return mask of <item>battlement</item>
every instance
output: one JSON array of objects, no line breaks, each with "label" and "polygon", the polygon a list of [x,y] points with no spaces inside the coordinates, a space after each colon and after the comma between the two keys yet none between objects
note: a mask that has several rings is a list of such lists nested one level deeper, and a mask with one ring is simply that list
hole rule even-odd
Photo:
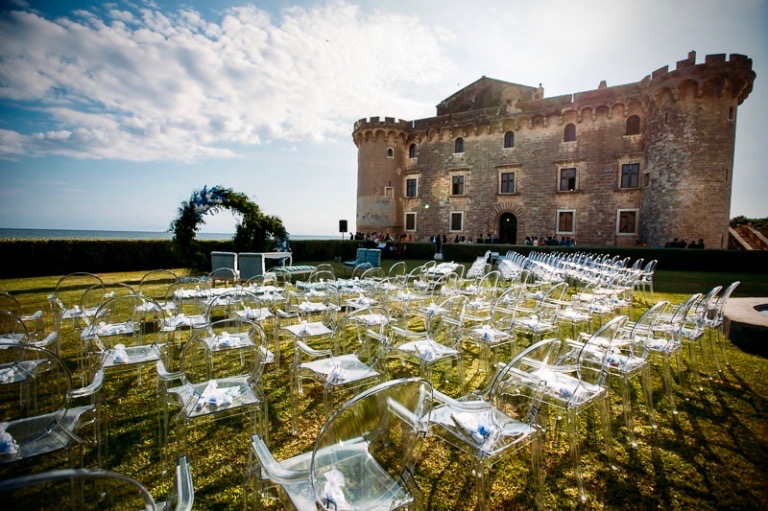
[{"label": "battlement", "polygon": [[427,132],[448,130],[475,131],[496,121],[513,118],[517,126],[527,124],[532,126],[535,118],[562,117],[565,112],[577,110],[579,123],[583,111],[605,108],[610,110],[618,105],[624,105],[625,116],[630,103],[638,102],[644,104],[650,99],[661,97],[666,90],[677,100],[681,90],[694,90],[696,97],[712,94],[720,96],[731,95],[741,104],[751,92],[756,75],[752,69],[752,59],[740,54],[713,54],[705,56],[704,62],[696,64],[696,51],[690,51],[687,58],[677,62],[673,71],[667,66],[660,67],[638,82],[608,87],[603,81],[596,89],[547,98],[543,98],[543,89],[483,77],[444,100],[438,106],[437,116],[410,121],[387,117],[374,117],[359,119],[354,126],[354,133],[383,131],[388,132],[392,130],[409,133],[416,131]]},{"label": "battlement", "polygon": [[378,115],[370,118],[362,118],[355,122],[354,129],[355,131],[365,129],[390,129],[407,130],[413,127],[412,121],[408,121],[394,118],[395,117],[385,117],[383,121]]}]

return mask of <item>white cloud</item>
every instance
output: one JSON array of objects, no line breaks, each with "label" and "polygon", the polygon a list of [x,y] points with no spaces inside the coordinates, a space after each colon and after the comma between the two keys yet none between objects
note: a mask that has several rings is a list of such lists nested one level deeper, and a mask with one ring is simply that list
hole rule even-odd
[{"label": "white cloud", "polygon": [[397,111],[403,118],[411,113],[431,111],[431,104],[408,99],[408,88],[436,82],[451,65],[440,49],[446,34],[430,29],[415,18],[393,13],[364,13],[356,6],[344,1],[333,1],[310,8],[294,7],[283,10],[278,21],[252,5],[228,10],[219,23],[207,21],[197,12],[188,9],[172,13],[149,9],[137,11],[109,9],[102,13],[79,10],[70,18],[46,19],[31,12],[13,11],[0,16],[0,99],[47,113],[51,122],[50,132],[68,132],[68,137],[53,137],[48,134],[18,133],[0,146],[4,154],[57,154],[82,158],[136,160],[184,160],[233,156],[237,144],[250,145],[281,138],[321,140],[348,136],[352,122],[367,112]]}]

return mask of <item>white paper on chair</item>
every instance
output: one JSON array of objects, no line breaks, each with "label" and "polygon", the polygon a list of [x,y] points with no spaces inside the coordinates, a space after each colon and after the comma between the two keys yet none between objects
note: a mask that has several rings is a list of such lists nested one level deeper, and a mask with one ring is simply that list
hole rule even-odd
[{"label": "white paper on chair", "polygon": [[334,361],[332,365],[331,369],[326,378],[329,383],[334,383],[343,381],[344,377],[344,370],[341,364]]},{"label": "white paper on chair", "polygon": [[127,354],[125,345],[123,343],[115,345],[113,353],[113,362],[116,364],[123,364],[128,362],[129,360],[128,354]]},{"label": "white paper on chair", "polygon": [[[343,491],[345,484],[345,477],[337,468],[333,468],[324,474],[326,481],[323,488],[322,497],[324,505],[328,508],[332,508],[338,511],[353,511],[353,509],[346,500]],[[328,505],[333,503],[333,506]]]},{"label": "white paper on chair", "polygon": [[203,406],[216,407],[220,407],[228,405],[232,403],[234,398],[237,393],[237,389],[233,387],[218,389],[218,383],[216,380],[209,381],[199,399],[197,405],[197,409],[201,409]]},{"label": "white paper on chair", "polygon": [[498,433],[498,428],[493,422],[491,417],[492,411],[470,413],[468,412],[454,413],[450,415],[454,423],[471,436],[477,443],[482,444],[490,437]]},{"label": "white paper on chair", "polygon": [[10,433],[6,432],[7,424],[5,423],[0,423],[0,456],[10,456],[14,455],[18,452],[19,448],[17,443]]}]

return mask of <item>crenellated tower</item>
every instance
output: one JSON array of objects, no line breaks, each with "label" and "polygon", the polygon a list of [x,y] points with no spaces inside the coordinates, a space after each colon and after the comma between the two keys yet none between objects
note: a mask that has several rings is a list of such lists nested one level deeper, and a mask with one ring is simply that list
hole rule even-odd
[{"label": "crenellated tower", "polygon": [[727,61],[724,54],[708,55],[702,64],[695,64],[695,52],[691,52],[687,59],[678,62],[673,72],[664,67],[655,71],[640,83],[647,105],[645,151],[647,187],[643,187],[641,236],[650,243],[662,245],[673,238],[704,240],[706,247],[727,248],[733,169],[737,108],[751,92],[755,75],[750,58],[733,53]]},{"label": "crenellated tower", "polygon": [[410,123],[388,117],[382,121],[377,116],[369,119],[362,119],[356,122],[353,137],[355,143],[358,148],[358,179],[356,229],[361,232],[383,232],[397,233],[402,231],[402,209],[396,197],[402,197],[402,173],[407,150],[405,144]]}]

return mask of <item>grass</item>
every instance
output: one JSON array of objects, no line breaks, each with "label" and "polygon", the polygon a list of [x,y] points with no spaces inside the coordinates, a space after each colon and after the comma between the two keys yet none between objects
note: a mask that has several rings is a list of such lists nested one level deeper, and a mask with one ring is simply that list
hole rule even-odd
[{"label": "grass", "polygon": [[[731,366],[698,391],[689,386],[676,386],[679,416],[672,416],[661,381],[660,367],[653,367],[653,394],[659,430],[650,429],[639,386],[632,388],[634,427],[638,442],[636,450],[628,446],[618,389],[612,393],[612,425],[618,470],[609,469],[598,425],[589,415],[581,425],[581,459],[589,501],[579,504],[565,435],[553,430],[547,433],[543,463],[546,474],[544,504],[549,509],[768,509],[768,359],[745,352],[727,341],[726,347]],[[172,443],[164,462],[160,455],[154,379],[147,368],[140,383],[135,370],[109,376],[105,390],[109,419],[109,455],[106,467],[129,475],[144,483],[159,500],[169,491],[175,447]],[[196,509],[243,509],[244,500],[244,476],[249,454],[249,435],[244,421],[234,417],[193,428],[188,445],[196,494]],[[290,433],[289,375],[286,360],[290,360],[290,344],[282,344],[283,364],[267,369],[262,380],[269,401],[270,447],[278,460],[310,449],[322,423],[322,397],[319,389],[309,386],[299,403],[300,426],[298,436]],[[432,436],[427,438],[415,472],[425,510],[473,509],[475,502],[474,481],[470,472],[471,460]],[[734,296],[768,296],[768,274],[668,272],[658,271],[655,280],[656,298],[680,302],[691,292],[705,292],[712,286],[742,281]],[[517,509],[534,507],[526,456],[500,461],[492,470],[492,509]],[[54,291],[58,277],[0,280],[0,287],[13,293],[27,311],[47,307],[47,295]],[[143,272],[103,274],[104,281],[137,284]],[[64,331],[63,354],[74,370],[76,345],[69,332]],[[485,377],[477,363],[467,365],[467,379],[474,388],[481,385]],[[96,458],[90,442],[86,442],[85,465],[92,465]],[[694,381],[686,363],[680,369],[684,381]],[[21,470],[4,466],[0,471],[2,479]],[[456,395],[456,389],[447,384],[440,389]],[[634,314],[639,314],[647,305],[637,302]],[[274,501],[267,508],[281,509]],[[51,465],[35,465],[35,471]],[[411,268],[420,261],[409,261]],[[336,274],[343,274],[339,264]]]}]

